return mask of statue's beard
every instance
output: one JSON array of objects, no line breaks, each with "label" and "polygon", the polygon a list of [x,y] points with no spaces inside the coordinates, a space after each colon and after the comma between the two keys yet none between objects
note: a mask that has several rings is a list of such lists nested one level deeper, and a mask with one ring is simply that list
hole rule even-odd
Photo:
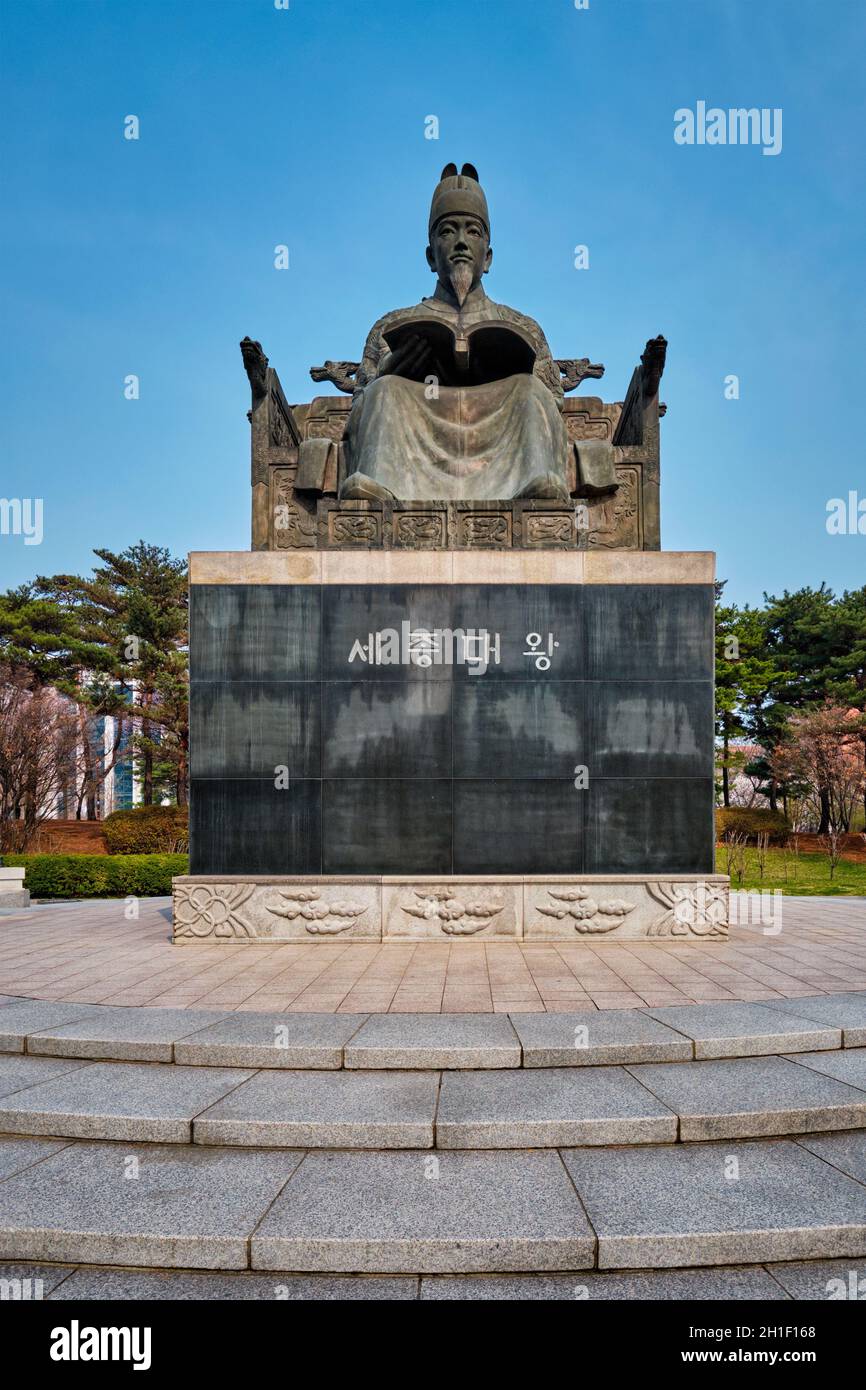
[{"label": "statue's beard", "polygon": [[471,288],[474,276],[473,267],[468,261],[460,261],[449,265],[449,276],[452,290],[461,309]]}]

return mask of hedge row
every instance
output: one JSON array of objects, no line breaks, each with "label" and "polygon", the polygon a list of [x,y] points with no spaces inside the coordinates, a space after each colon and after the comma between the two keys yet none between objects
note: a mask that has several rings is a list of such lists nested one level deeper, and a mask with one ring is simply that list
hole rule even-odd
[{"label": "hedge row", "polygon": [[785,839],[791,830],[790,824],[782,812],[763,808],[728,807],[716,809],[716,829],[718,838],[722,840],[727,832],[732,831],[744,836],[748,839],[756,839],[759,834],[767,834],[771,841]]},{"label": "hedge row", "polygon": [[114,812],[105,818],[102,825],[109,853],[126,855],[173,854],[187,852],[189,842],[187,807],[153,805],[137,807]]},{"label": "hedge row", "polygon": [[64,899],[135,896],[140,897],[170,895],[172,876],[188,873],[188,856],[183,854],[117,855],[66,855],[36,854],[32,855],[6,855],[3,862],[8,866],[26,867],[25,887],[34,899]]}]

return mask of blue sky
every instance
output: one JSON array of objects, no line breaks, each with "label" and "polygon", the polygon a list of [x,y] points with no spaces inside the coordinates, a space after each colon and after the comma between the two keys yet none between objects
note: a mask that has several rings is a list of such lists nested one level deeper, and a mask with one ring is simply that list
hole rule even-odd
[{"label": "blue sky", "polygon": [[[591,0],[585,11],[566,0],[297,0],[285,11],[260,0],[2,0],[2,160],[3,444],[0,495],[45,498],[42,546],[0,535],[0,585],[45,573],[87,570],[93,546],[120,548],[140,538],[182,551],[249,548],[248,392],[237,344],[245,333],[261,340],[291,401],[315,394],[307,369],[327,357],[356,358],[375,318],[432,290],[423,254],[430,192],[445,162],[475,162],[490,200],[494,260],[486,291],[541,321],[555,356],[588,356],[607,365],[600,393],[620,400],[646,340],[663,331],[671,345],[661,392],[669,407],[662,434],[662,542],[665,549],[715,549],[731,596],[742,601],[824,580],[839,590],[866,581],[866,536],[826,534],[827,499],[866,489],[863,434],[864,4],[852,0]],[[678,146],[673,139],[675,110],[697,105],[783,109],[783,151],[769,158],[756,146]],[[290,270],[274,270],[274,245],[290,247]],[[126,115],[140,117],[140,140],[122,138]],[[140,400],[124,399],[124,377],[140,376]],[[574,269],[575,245],[589,246],[590,269]],[[724,399],[727,375],[739,376],[740,399]],[[428,115],[438,116],[440,139],[423,138]]]}]

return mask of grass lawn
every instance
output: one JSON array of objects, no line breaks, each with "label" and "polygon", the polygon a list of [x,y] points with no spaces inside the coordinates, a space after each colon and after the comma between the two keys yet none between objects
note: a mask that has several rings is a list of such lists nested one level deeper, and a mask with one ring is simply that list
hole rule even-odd
[{"label": "grass lawn", "polygon": [[795,853],[779,848],[769,848],[766,852],[766,862],[763,878],[759,870],[757,849],[746,847],[743,878],[740,882],[734,858],[729,869],[725,847],[721,844],[717,848],[717,873],[730,873],[732,889],[762,890],[780,890],[784,893],[795,895],[833,896],[837,895],[866,896],[866,864],[843,860],[838,863],[831,881],[829,864],[826,855],[819,853]]}]

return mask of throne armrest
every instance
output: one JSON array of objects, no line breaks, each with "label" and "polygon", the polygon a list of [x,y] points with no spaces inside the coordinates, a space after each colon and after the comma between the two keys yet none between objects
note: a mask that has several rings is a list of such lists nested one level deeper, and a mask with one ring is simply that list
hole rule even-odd
[{"label": "throne armrest", "polygon": [[333,361],[329,359],[322,366],[309,368],[309,374],[314,382],[329,381],[341,391],[351,395],[355,391],[357,374],[360,368],[360,363],[348,361]]},{"label": "throne armrest", "polygon": [[582,359],[554,359],[554,363],[560,374],[562,390],[567,393],[577,388],[585,378],[599,379],[604,375],[605,367],[599,363],[591,363],[587,357]]}]

